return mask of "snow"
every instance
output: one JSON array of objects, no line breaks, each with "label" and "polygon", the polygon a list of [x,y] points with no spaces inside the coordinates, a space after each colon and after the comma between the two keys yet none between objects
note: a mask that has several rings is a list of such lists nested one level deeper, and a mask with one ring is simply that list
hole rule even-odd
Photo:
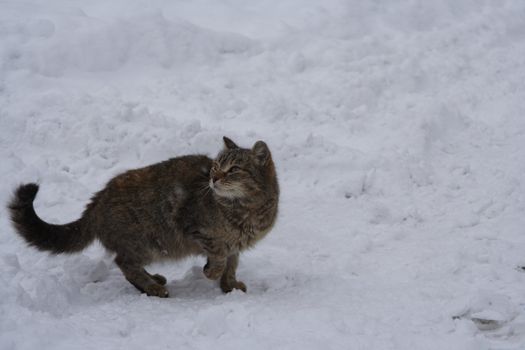
[{"label": "snow", "polygon": [[78,217],[91,195],[117,173],[187,153],[217,154],[224,134],[246,147],[261,139],[267,141],[276,162],[282,191],[279,221],[267,238],[241,257],[238,275],[248,286],[248,294],[238,291],[225,295],[202,275],[203,258],[152,265],[148,270],[166,275],[171,299],[148,298],[131,287],[99,243],[76,255],[52,256],[27,247],[11,228],[5,208],[0,209],[0,349],[211,349],[525,349],[525,276],[524,197],[525,149],[525,3],[518,1],[328,1],[270,0],[254,2],[235,0],[160,1],[131,0],[101,1],[2,1],[0,16],[0,200],[6,204],[16,184],[37,180],[42,187],[35,203],[38,214],[51,223],[65,223]]}]

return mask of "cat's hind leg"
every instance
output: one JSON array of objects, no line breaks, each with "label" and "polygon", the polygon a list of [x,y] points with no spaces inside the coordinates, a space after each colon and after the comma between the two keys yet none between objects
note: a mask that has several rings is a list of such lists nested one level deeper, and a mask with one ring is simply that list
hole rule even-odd
[{"label": "cat's hind leg", "polygon": [[165,277],[164,276],[159,274],[155,274],[153,275],[146,271],[147,274],[154,280],[158,283],[162,285],[166,285],[167,281]]},{"label": "cat's hind leg", "polygon": [[169,296],[167,289],[159,282],[166,281],[165,278],[159,278],[159,280],[151,275],[143,268],[143,264],[140,263],[131,259],[127,259],[117,255],[115,261],[123,273],[126,279],[139,290],[149,296],[156,296],[164,298]]}]

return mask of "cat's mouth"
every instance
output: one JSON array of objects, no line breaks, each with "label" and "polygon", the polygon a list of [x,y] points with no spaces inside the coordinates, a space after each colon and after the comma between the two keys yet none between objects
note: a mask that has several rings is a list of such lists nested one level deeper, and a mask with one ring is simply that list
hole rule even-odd
[{"label": "cat's mouth", "polygon": [[229,184],[225,184],[219,181],[214,182],[210,178],[209,185],[209,186],[212,190],[217,196],[223,197],[231,199],[242,197],[244,197],[244,192],[237,186]]}]

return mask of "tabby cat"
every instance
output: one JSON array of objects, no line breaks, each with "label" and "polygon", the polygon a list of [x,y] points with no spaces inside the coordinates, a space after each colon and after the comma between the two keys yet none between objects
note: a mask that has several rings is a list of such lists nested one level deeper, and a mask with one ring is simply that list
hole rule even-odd
[{"label": "tabby cat", "polygon": [[56,254],[80,252],[96,238],[110,251],[116,253],[115,261],[128,281],[141,291],[151,296],[168,297],[165,277],[147,272],[143,266],[164,259],[179,259],[191,255],[203,255],[208,258],[203,270],[206,277],[213,280],[220,279],[221,290],[228,293],[235,288],[246,292],[246,284],[236,279],[236,271],[240,252],[254,245],[270,231],[276,219],[279,195],[279,188],[274,165],[269,148],[263,141],[257,141],[251,149],[240,148],[231,140],[224,136],[225,147],[214,160],[204,155],[190,155],[175,158],[146,167],[128,171],[111,179],[104,189],[96,193],[79,220],[63,225],[55,225],[44,222],[35,212],[33,203],[39,188],[37,184],[20,185],[8,206],[15,229],[28,243],[38,249]]}]

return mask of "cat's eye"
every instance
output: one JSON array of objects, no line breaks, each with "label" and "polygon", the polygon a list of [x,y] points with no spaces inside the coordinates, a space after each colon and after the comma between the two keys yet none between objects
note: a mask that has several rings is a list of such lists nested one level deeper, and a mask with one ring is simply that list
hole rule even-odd
[{"label": "cat's eye", "polygon": [[236,172],[242,169],[238,166],[233,166],[229,168],[228,172]]}]

